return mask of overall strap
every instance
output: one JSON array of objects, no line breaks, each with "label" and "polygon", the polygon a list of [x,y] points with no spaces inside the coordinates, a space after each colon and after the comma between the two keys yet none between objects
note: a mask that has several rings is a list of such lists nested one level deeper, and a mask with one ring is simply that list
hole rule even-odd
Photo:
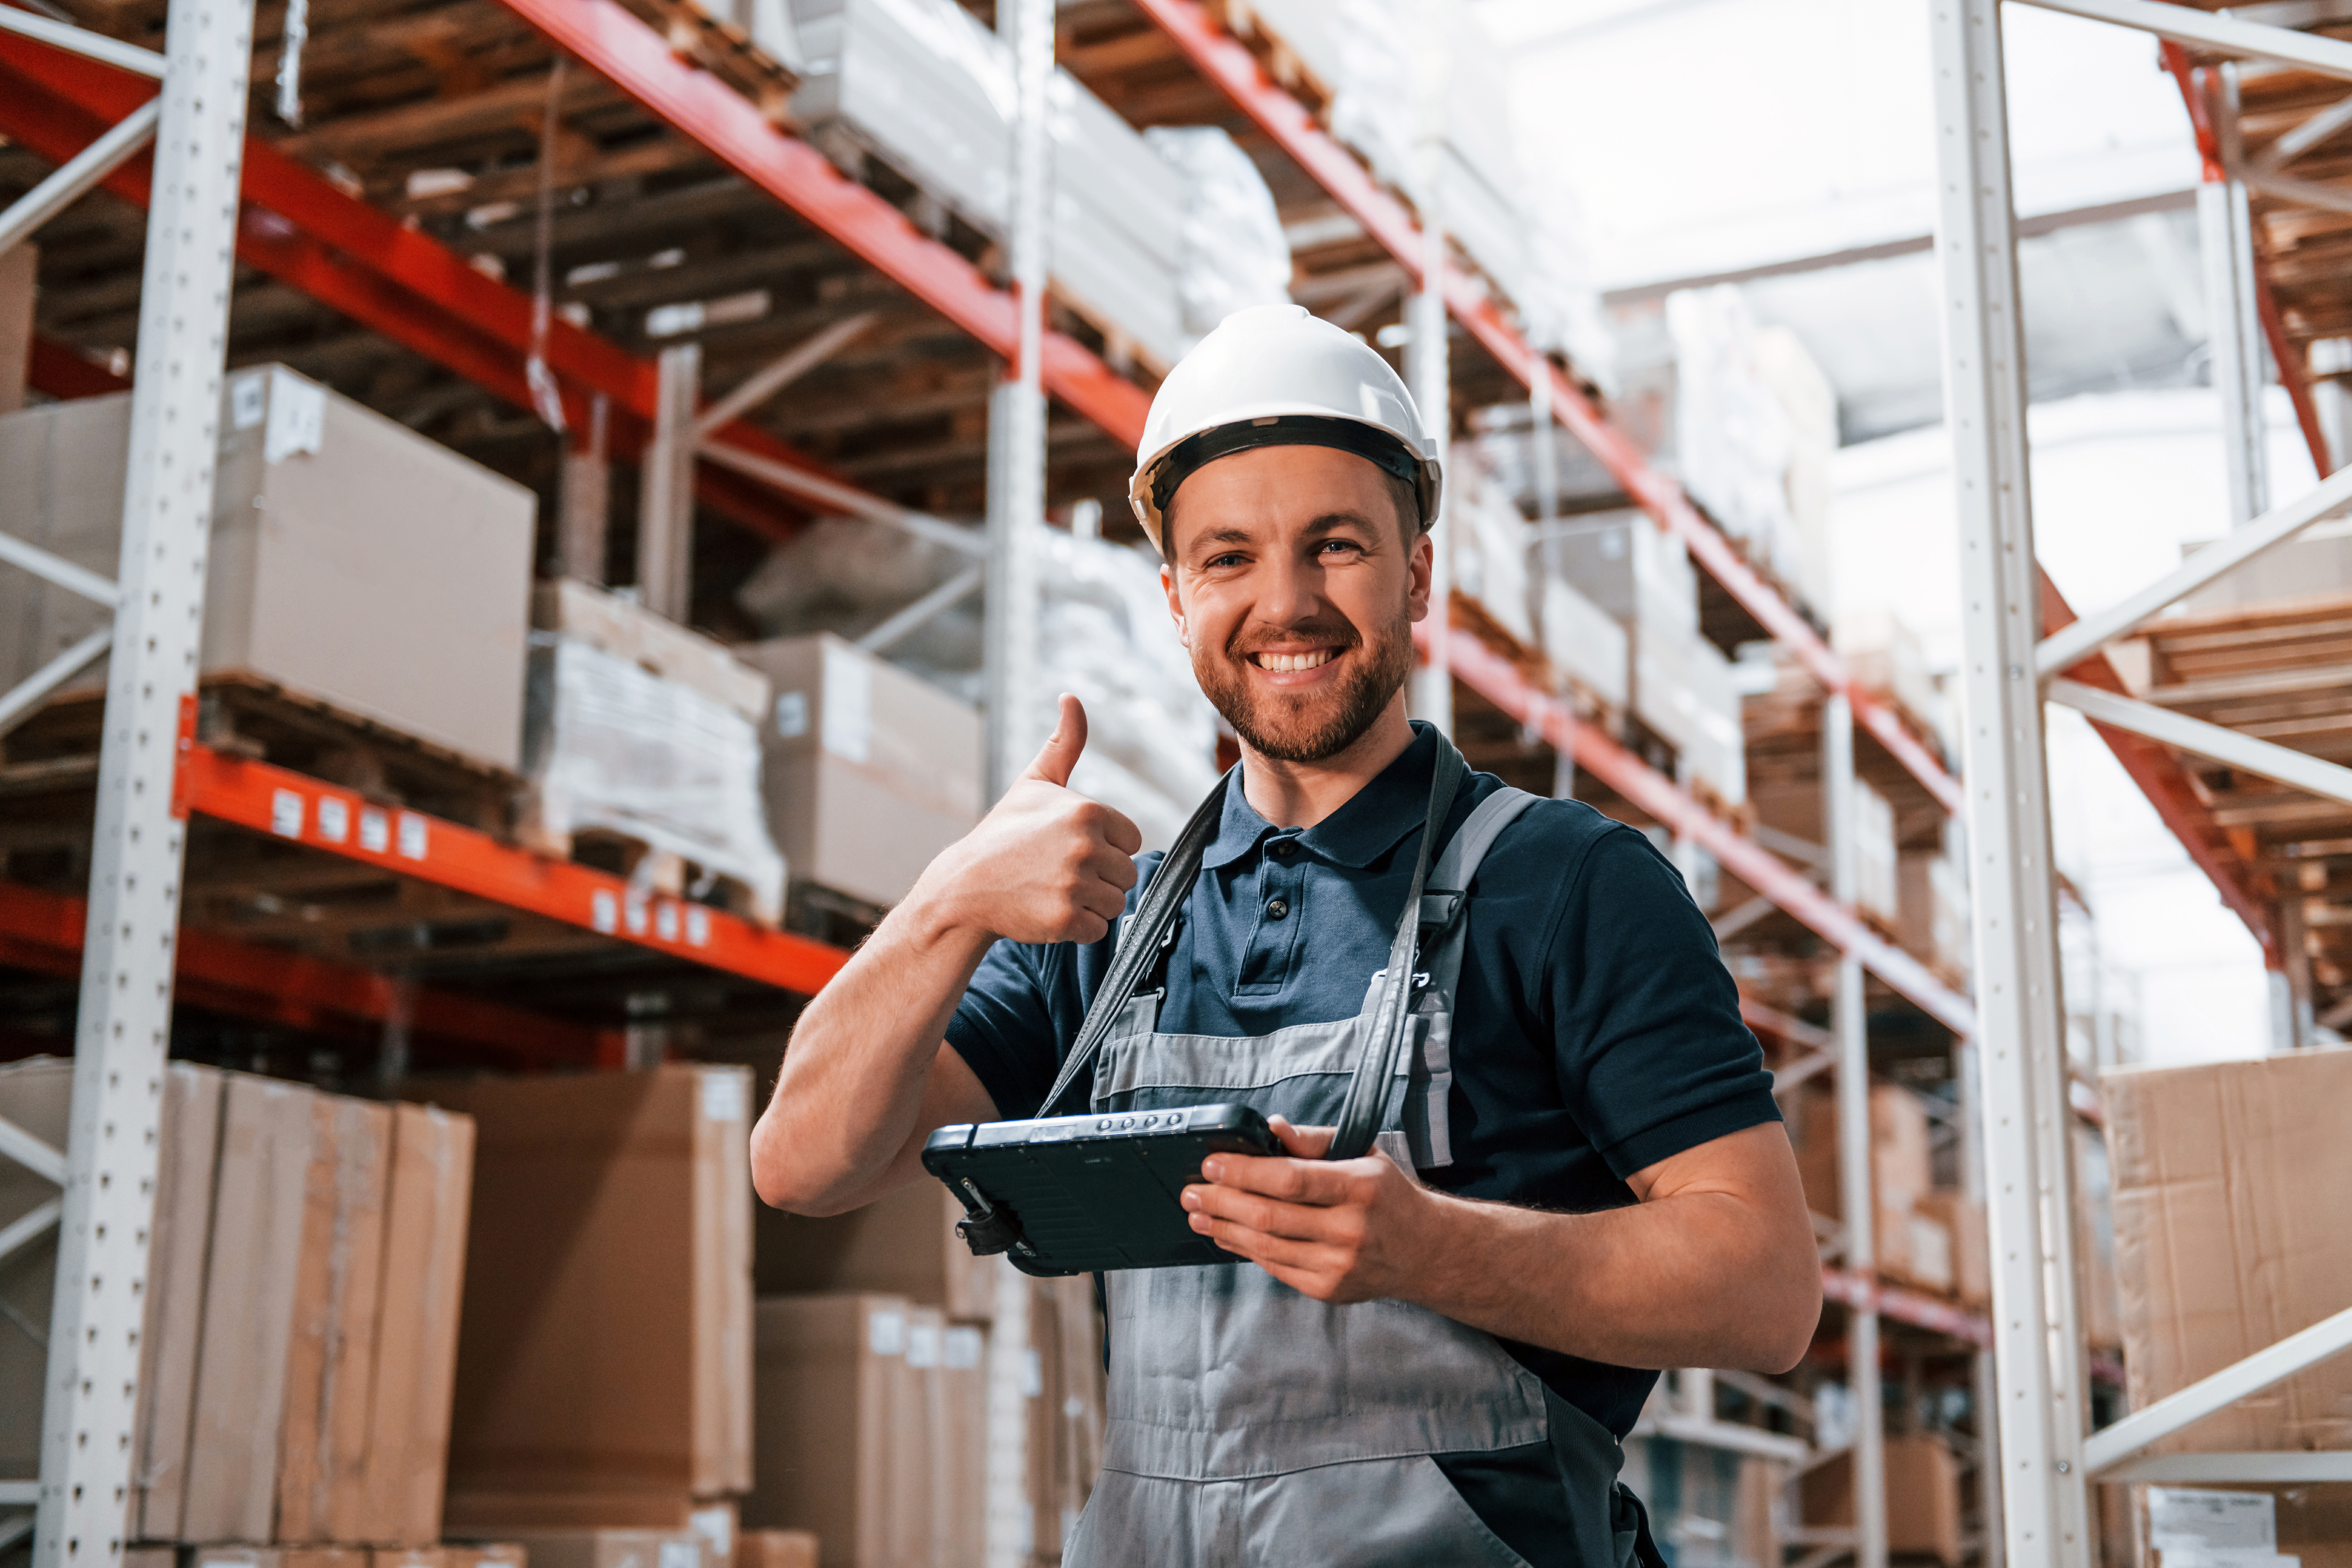
[{"label": "overall strap", "polygon": [[1225,795],[1234,770],[1228,770],[1203,799],[1160,862],[1119,936],[1112,960],[1055,1083],[1039,1108],[1038,1116],[1050,1116],[1081,1071],[1086,1069],[1151,965],[1192,889],[1206,848],[1220,829]]},{"label": "overall strap", "polygon": [[[1465,906],[1469,886],[1485,857],[1501,833],[1540,798],[1507,785],[1483,800],[1448,846],[1431,876],[1432,889],[1423,895],[1423,924],[1435,928],[1435,946],[1425,955],[1428,991],[1439,996],[1442,1005],[1451,1010],[1466,941]],[[1446,906],[1433,911],[1431,903],[1446,900]]]},{"label": "overall strap", "polygon": [[1387,1108],[1391,1084],[1406,1033],[1423,901],[1434,841],[1467,773],[1467,763],[1446,738],[1438,733],[1430,801],[1402,911],[1392,942],[1381,995],[1326,1158],[1335,1160],[1359,1158],[1373,1146]]}]

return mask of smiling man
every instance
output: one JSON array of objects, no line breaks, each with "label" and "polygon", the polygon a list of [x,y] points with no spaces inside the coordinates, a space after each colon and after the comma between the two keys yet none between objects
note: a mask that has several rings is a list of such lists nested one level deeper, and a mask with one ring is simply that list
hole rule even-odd
[{"label": "smiling man", "polygon": [[[971,835],[942,856],[804,1014],[751,1148],[758,1190],[772,1205],[836,1213],[918,1178],[923,1140],[942,1124],[1071,1111],[1246,1101],[1273,1119],[1285,1155],[1212,1157],[1184,1205],[1237,1264],[1110,1274],[1108,1456],[1066,1556],[1073,1564],[1618,1564],[1656,1562],[1637,1503],[1617,1482],[1622,1441],[1664,1366],[1787,1370],[1803,1354],[1820,1310],[1817,1254],[1791,1152],[1707,925],[1674,869],[1640,834],[1573,802],[1538,800],[1466,770],[1446,739],[1404,712],[1413,623],[1431,614],[1432,517],[1442,477],[1403,384],[1370,348],[1293,306],[1233,315],[1172,371],[1153,403],[1132,490],[1138,516],[1161,552],[1168,604],[1201,681],[1243,747],[1162,964],[1056,1105],[1044,1104],[1109,965],[1119,922],[1161,863],[1123,817],[1064,788],[1087,733],[1074,698],[1034,765]],[[1411,1048],[1370,1153],[1326,1160],[1395,941],[1415,940]]]}]

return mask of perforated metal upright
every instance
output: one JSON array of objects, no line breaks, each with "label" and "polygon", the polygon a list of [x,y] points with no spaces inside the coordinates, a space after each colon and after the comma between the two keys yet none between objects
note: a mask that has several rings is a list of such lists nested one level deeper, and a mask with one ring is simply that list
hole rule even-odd
[{"label": "perforated metal upright", "polygon": [[195,687],[251,46],[251,0],[171,0],[144,268],[113,642],[106,700],[56,1285],[49,1341],[35,1549],[41,1568],[119,1563],[127,1525],[142,1312],[176,944],[184,825],[174,803],[175,760]]}]

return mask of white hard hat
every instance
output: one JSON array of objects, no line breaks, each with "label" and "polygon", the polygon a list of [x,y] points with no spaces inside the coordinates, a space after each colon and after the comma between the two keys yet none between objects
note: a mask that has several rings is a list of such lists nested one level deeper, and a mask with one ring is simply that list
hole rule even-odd
[{"label": "white hard hat", "polygon": [[1176,364],[1158,390],[1149,412],[1129,493],[1133,510],[1156,548],[1162,549],[1162,509],[1185,477],[1216,458],[1258,445],[1319,445],[1356,453],[1415,486],[1423,523],[1435,514],[1443,476],[1435,447],[1402,381],[1378,353],[1357,337],[1293,304],[1269,304],[1230,314]]}]

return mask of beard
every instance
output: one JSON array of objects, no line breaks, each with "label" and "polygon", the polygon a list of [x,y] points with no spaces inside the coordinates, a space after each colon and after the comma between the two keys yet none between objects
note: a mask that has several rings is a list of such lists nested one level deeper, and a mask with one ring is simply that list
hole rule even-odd
[{"label": "beard", "polygon": [[1285,628],[1293,637],[1308,637],[1336,647],[1335,660],[1369,647],[1370,657],[1354,662],[1348,675],[1333,687],[1295,694],[1258,692],[1238,668],[1250,662],[1249,628],[1239,629],[1221,650],[1193,650],[1192,662],[1199,686],[1246,745],[1268,759],[1293,763],[1316,763],[1343,752],[1366,732],[1408,679],[1414,665],[1411,622],[1402,607],[1393,621],[1380,628],[1369,645],[1360,631],[1345,620]]}]

